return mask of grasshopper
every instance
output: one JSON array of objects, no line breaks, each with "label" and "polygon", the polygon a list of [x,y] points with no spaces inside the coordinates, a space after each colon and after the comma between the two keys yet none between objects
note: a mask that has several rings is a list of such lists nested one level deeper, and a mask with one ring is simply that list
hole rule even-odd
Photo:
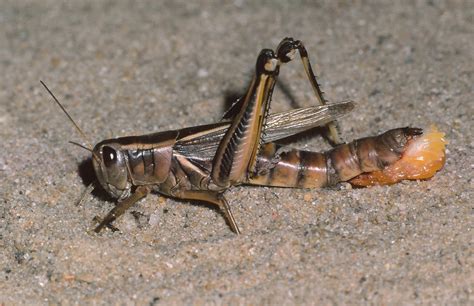
[{"label": "grasshopper", "polygon": [[[258,56],[254,75],[243,97],[237,100],[225,114],[221,122],[138,136],[130,136],[104,140],[87,149],[92,152],[92,162],[98,182],[112,196],[117,199],[117,205],[102,219],[94,230],[97,234],[138,201],[153,192],[180,199],[205,201],[216,205],[220,208],[232,230],[238,235],[241,231],[223,194],[230,187],[242,184],[299,188],[316,188],[335,185],[339,182],[347,181],[363,173],[379,170],[399,160],[406,144],[411,137],[423,133],[419,128],[400,128],[391,130],[378,136],[359,139],[348,143],[342,143],[335,120],[350,112],[355,105],[351,101],[328,105],[311,66],[306,48],[301,41],[285,37],[275,50],[263,49]],[[301,58],[306,75],[311,85],[318,104],[312,107],[294,109],[281,113],[269,114],[273,90],[282,66],[295,58],[298,53]],[[325,126],[329,140],[337,146],[330,150],[322,153],[283,148],[275,142],[318,126]],[[41,82],[85,139],[84,134],[45,84]]]}]

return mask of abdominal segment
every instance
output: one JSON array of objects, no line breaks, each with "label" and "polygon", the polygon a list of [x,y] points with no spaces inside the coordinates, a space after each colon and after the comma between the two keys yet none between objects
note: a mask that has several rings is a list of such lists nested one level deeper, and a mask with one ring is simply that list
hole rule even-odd
[{"label": "abdominal segment", "polygon": [[[358,139],[346,144],[340,145],[328,151],[320,153],[293,149],[287,150],[273,143],[265,144],[262,148],[258,159],[255,173],[249,176],[247,183],[257,185],[302,188],[317,188],[334,185],[339,182],[346,181],[359,186],[374,185],[366,183],[366,179],[376,182],[377,178],[372,177],[362,180],[356,178],[371,173],[379,173],[397,163],[406,154],[414,140],[421,138],[422,130],[414,128],[397,128],[376,136]],[[409,178],[405,176],[399,180]]]},{"label": "abdominal segment", "polygon": [[324,153],[311,152],[292,149],[288,151],[281,151],[284,149],[273,143],[264,144],[264,146],[257,161],[257,173],[248,179],[248,184],[271,186],[305,188],[318,188],[326,186],[328,181],[327,166],[327,158]]}]

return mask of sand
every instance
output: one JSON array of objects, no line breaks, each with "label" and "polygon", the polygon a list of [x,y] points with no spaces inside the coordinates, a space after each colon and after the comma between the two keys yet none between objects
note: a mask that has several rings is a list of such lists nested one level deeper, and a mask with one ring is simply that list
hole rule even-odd
[{"label": "sand", "polygon": [[[474,2],[470,1],[342,1],[269,1],[260,3],[247,1],[173,1],[168,3],[155,1],[3,1],[0,5],[0,150],[0,304],[256,304],[474,304],[473,161]],[[99,190],[78,206],[74,205],[88,181],[93,179],[87,152],[67,142],[83,141],[38,82],[42,80],[48,84],[93,143],[108,138],[217,122],[231,98],[243,94],[254,70],[257,53],[263,48],[273,48],[287,35],[304,41],[329,101],[355,100],[358,107],[339,124],[346,141],[406,125],[425,127],[436,124],[449,141],[445,168],[431,180],[403,182],[393,186],[353,189],[346,185],[320,190],[306,190],[239,186],[225,193],[243,232],[239,237],[232,233],[218,210],[206,205],[169,199],[155,195],[147,197],[115,223],[120,232],[106,231],[99,235],[89,233],[95,215],[102,216],[115,205]],[[301,64],[297,60],[281,69],[281,83],[275,92],[272,112],[315,104]],[[307,135],[294,143],[296,147],[318,151],[330,148],[318,135]]]}]

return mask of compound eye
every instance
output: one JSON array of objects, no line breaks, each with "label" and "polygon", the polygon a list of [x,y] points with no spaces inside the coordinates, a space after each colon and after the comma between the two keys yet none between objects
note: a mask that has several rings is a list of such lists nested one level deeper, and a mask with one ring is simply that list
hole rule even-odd
[{"label": "compound eye", "polygon": [[102,150],[102,155],[104,163],[106,167],[109,167],[117,163],[117,154],[116,150],[111,147],[108,146],[104,146]]}]

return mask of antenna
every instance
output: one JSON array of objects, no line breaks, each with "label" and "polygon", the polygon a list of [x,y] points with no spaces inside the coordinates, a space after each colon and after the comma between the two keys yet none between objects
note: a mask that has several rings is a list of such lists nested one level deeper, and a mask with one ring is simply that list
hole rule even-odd
[{"label": "antenna", "polygon": [[92,150],[89,148],[79,143],[73,141],[69,141],[69,143],[77,146],[90,152],[93,154],[94,154],[93,150]]},{"label": "antenna", "polygon": [[40,80],[40,82],[52,97],[56,103],[58,105],[68,118],[73,124],[76,129],[80,134],[83,139],[86,143],[88,147],[82,145],[75,142],[70,141],[70,144],[71,143],[89,151],[92,153],[93,157],[100,161],[100,160],[93,151],[91,143],[89,139],[76,123],[69,114],[63,106],[58,100],[48,87],[46,85],[43,81]]}]

